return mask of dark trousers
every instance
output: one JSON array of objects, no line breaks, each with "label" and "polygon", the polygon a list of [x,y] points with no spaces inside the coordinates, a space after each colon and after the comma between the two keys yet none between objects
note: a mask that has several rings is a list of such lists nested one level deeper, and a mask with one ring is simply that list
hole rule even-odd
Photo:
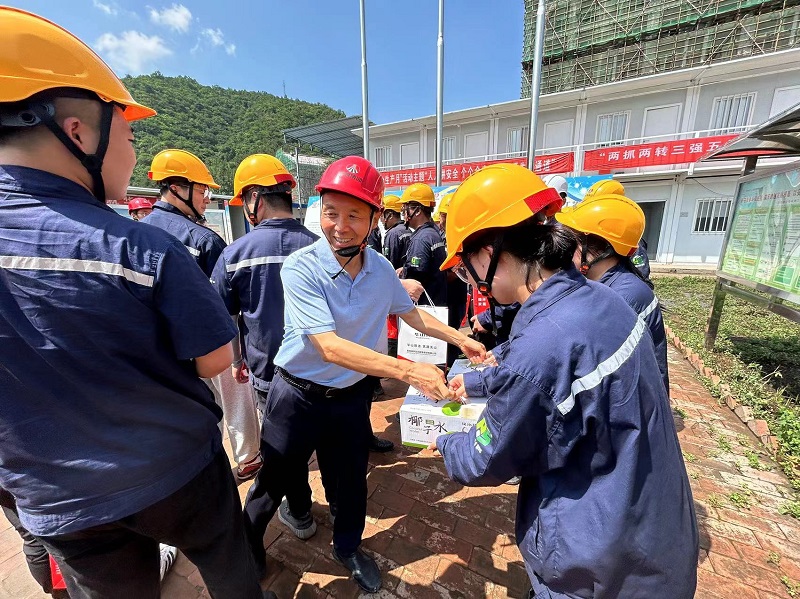
[{"label": "dark trousers", "polygon": [[277,374],[271,384],[261,436],[261,451],[264,463],[248,494],[244,509],[245,526],[254,556],[260,564],[266,559],[263,538],[269,523],[287,492],[293,476],[304,469],[315,449],[327,501],[337,506],[333,543],[339,555],[350,555],[359,547],[365,524],[367,495],[366,479],[370,433],[368,406],[374,386],[370,376],[347,388],[325,392],[297,388]]},{"label": "dark trousers", "polygon": [[[23,550],[30,573],[45,593],[52,593],[52,577],[49,554],[42,544],[21,524],[15,507],[8,507],[4,504],[2,508],[5,516],[23,541]],[[55,591],[53,596],[68,597],[67,591]]]},{"label": "dark trousers", "polygon": [[210,464],[177,492],[137,513],[109,524],[97,526],[73,533],[39,538],[60,565],[71,599],[156,599],[160,597],[159,572],[159,542],[176,546],[197,566],[212,597],[216,599],[261,599],[263,595],[258,583],[254,565],[244,534],[239,497],[225,451],[219,451]]},{"label": "dark trousers", "polygon": [[[297,472],[293,472],[288,475],[285,496],[292,514],[299,517],[309,513],[312,505],[312,491],[308,481],[309,475],[308,462],[298,466]],[[268,393],[255,389],[258,405],[263,406],[262,415],[262,423],[266,418],[266,411]]]}]

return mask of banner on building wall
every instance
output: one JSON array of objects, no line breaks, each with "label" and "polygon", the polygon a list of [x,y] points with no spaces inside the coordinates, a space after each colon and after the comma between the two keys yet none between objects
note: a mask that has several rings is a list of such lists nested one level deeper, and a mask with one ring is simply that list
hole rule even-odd
[{"label": "banner on building wall", "polygon": [[[444,166],[442,168],[442,183],[460,183],[475,172],[488,165],[502,163],[513,163],[527,166],[527,158],[523,157],[514,159],[480,161]],[[434,184],[436,179],[435,167],[426,167],[382,172],[385,184],[388,187],[406,186],[419,182]],[[537,156],[535,160],[534,169],[538,174],[550,174],[570,172],[574,169],[574,153],[568,152],[548,155]]]},{"label": "banner on building wall", "polygon": [[625,146],[612,146],[586,151],[584,157],[584,170],[590,171],[609,172],[613,170],[649,166],[670,165],[695,162],[709,152],[717,149],[738,135],[722,135],[718,136],[666,141]]}]

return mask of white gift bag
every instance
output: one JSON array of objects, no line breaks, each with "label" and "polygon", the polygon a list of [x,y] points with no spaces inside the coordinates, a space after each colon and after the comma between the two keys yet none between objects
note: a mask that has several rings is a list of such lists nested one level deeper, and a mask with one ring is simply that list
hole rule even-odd
[{"label": "white gift bag", "polygon": [[[433,364],[444,364],[447,360],[447,342],[421,333],[406,323],[400,317],[398,333],[398,358],[418,362]],[[446,325],[448,321],[448,308],[429,305],[417,305],[418,309],[427,312]],[[425,291],[426,297],[430,300]]]}]

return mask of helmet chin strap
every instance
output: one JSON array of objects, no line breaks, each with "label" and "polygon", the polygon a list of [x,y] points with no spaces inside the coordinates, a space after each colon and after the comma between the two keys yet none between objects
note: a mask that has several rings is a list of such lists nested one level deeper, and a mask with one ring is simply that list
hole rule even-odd
[{"label": "helmet chin strap", "polygon": [[[337,250],[333,252],[342,257],[348,258],[348,259],[339,271],[331,277],[333,281],[343,272],[353,259],[361,253],[366,247],[368,238],[372,230],[371,227],[367,234],[359,245],[350,246]],[[375,212],[375,208],[371,208],[369,220],[371,226]]]},{"label": "helmet chin strap", "polygon": [[176,197],[189,207],[196,219],[197,223],[202,223],[206,221],[205,217],[199,213],[193,204],[192,200],[194,188],[194,182],[189,181],[189,191],[188,198],[184,198],[170,187],[170,192]]},{"label": "helmet chin strap", "polygon": [[493,296],[492,291],[492,283],[499,261],[500,254],[502,250],[503,240],[502,234],[498,234],[492,244],[492,254],[485,278],[481,279],[468,260],[461,260],[471,276],[476,282],[476,287],[481,294],[487,297],[491,314],[492,326],[496,334],[498,329],[498,323],[496,317],[496,308],[499,304]]},{"label": "helmet chin strap", "polygon": [[598,262],[614,255],[615,253],[614,249],[609,245],[603,252],[596,256],[592,260],[588,260],[588,246],[587,237],[585,234],[581,236],[581,261],[580,272],[585,276],[587,276],[590,269]]},{"label": "helmet chin strap", "polygon": [[87,154],[77,146],[74,142],[64,131],[51,114],[54,110],[51,104],[34,103],[29,108],[30,112],[56,136],[59,140],[79,161],[89,174],[92,180],[92,192],[95,198],[102,203],[106,202],[105,187],[101,170],[110,139],[110,132],[115,104],[99,101],[101,105],[101,111],[98,146],[93,154]]}]

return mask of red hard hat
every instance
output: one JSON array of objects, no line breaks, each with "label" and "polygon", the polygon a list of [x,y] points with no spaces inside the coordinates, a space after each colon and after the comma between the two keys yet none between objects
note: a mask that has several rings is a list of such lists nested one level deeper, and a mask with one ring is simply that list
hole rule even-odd
[{"label": "red hard hat", "polygon": [[334,191],[349,195],[365,202],[378,210],[382,209],[382,200],[384,188],[384,182],[380,173],[369,160],[357,156],[353,156],[340,159],[332,163],[324,172],[316,188],[317,192]]},{"label": "red hard hat", "polygon": [[135,197],[130,200],[128,204],[128,209],[130,213],[136,210],[143,209],[148,209],[152,208],[152,203],[148,199],[141,197]]}]

